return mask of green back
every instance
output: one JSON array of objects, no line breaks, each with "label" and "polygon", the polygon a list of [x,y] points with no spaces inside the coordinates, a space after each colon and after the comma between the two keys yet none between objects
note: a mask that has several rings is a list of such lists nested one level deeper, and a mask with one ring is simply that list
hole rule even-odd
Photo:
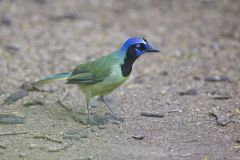
[{"label": "green back", "polygon": [[107,77],[110,75],[112,65],[120,63],[115,55],[116,54],[109,54],[109,55],[101,57],[94,61],[91,61],[87,63],[83,64],[81,64],[73,70],[72,75],[68,78],[67,83],[72,84],[86,85],[90,85],[95,84],[101,82]]}]

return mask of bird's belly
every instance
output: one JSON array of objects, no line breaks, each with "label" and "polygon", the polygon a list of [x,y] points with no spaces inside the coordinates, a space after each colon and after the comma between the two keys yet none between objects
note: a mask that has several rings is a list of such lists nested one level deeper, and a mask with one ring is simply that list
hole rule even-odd
[{"label": "bird's belly", "polygon": [[100,83],[96,84],[92,86],[91,87],[91,94],[92,96],[101,95],[106,95],[110,93],[115,89],[121,85],[126,79],[126,78],[121,76],[121,77],[110,76],[110,77],[107,78],[107,79]]},{"label": "bird's belly", "polygon": [[104,79],[105,80],[99,83],[87,86],[80,86],[81,90],[82,89],[84,93],[85,91],[90,92],[91,97],[93,97],[99,95],[103,96],[108,94],[112,92],[112,91],[118,87],[124,82],[125,82],[128,77],[123,77],[121,73],[120,67],[115,67],[110,75]]}]

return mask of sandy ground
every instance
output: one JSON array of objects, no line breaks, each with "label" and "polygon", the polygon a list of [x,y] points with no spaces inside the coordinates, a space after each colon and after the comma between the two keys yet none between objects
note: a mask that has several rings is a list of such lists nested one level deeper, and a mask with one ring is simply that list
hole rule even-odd
[{"label": "sandy ground", "polygon": [[[21,159],[38,160],[42,159],[55,160],[78,160],[127,159],[202,160],[240,160],[240,130],[239,126],[240,118],[240,64],[240,0],[147,0],[130,1],[107,0],[103,1],[97,0],[80,1],[68,0],[0,0],[0,99],[1,103],[23,83],[30,80],[34,80],[49,74],[70,71],[79,64],[114,51],[130,36],[144,36],[154,46],[161,49],[161,53],[144,55],[135,64],[131,78],[111,95],[111,100],[115,111],[125,118],[125,122],[118,124],[108,123],[105,129],[99,129],[95,132],[90,132],[88,127],[73,119],[71,115],[56,102],[65,94],[64,83],[58,83],[50,85],[43,88],[46,92],[29,91],[29,96],[23,98],[12,104],[5,104],[0,106],[0,114],[12,114],[26,118],[23,124],[0,124],[0,160]],[[69,94],[63,101],[75,115],[82,115],[78,112],[84,109],[84,95],[78,91],[77,86],[68,86]],[[95,101],[97,107],[93,109],[93,113],[104,116],[108,111],[101,102]],[[160,113],[162,118],[141,116],[141,112]],[[222,82],[212,82],[206,79],[213,76],[224,76]],[[43,103],[31,106],[25,105],[37,100]],[[131,137],[136,135],[144,136],[141,141]],[[178,94],[193,89],[186,95]],[[6,133],[15,134],[17,135],[6,135]]]}]

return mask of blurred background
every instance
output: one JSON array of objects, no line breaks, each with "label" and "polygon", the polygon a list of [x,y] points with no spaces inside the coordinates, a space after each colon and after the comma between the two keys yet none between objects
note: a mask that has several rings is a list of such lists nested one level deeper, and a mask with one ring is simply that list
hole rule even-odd
[{"label": "blurred background", "polygon": [[108,0],[104,1],[96,0],[82,1],[67,0],[69,1],[53,0],[26,0],[22,1],[16,0],[0,0],[0,44],[1,64],[0,68],[2,77],[6,77],[17,80],[30,79],[34,76],[73,69],[73,67],[89,58],[100,56],[113,51],[123,43],[129,36],[145,36],[154,46],[159,47],[166,56],[174,55],[180,57],[198,56],[199,67],[205,67],[204,72],[210,72],[206,66],[208,60],[214,61],[218,56],[217,63],[227,61],[235,61],[238,55],[240,33],[239,24],[240,4],[238,0],[152,0],[146,1],[142,0],[136,1],[133,0],[125,1]]},{"label": "blurred background", "polygon": [[[80,64],[117,50],[127,38],[133,36],[143,36],[156,48],[160,49],[162,53],[143,56],[135,65],[132,76],[126,84],[113,94],[116,108],[121,115],[128,117],[120,129],[114,125],[98,133],[100,138],[91,138],[82,149],[94,158],[98,157],[117,158],[139,157],[143,159],[154,159],[161,157],[168,159],[199,159],[204,158],[215,159],[238,159],[239,153],[234,146],[239,145],[233,137],[238,137],[239,143],[239,124],[235,122],[221,128],[213,121],[214,117],[209,117],[209,111],[216,106],[224,113],[238,116],[240,84],[240,0],[234,0],[85,0],[0,0],[0,93],[6,92],[1,101],[23,83],[30,80],[34,80],[49,74],[70,71]],[[48,102],[55,98],[53,94],[41,93],[31,93],[30,97],[11,106],[0,106],[0,112],[15,112],[27,117],[32,122],[22,126],[35,131],[39,130],[57,136],[69,127],[79,127],[79,123],[74,123],[69,117],[66,121],[59,121],[56,117],[58,112],[62,117],[67,117],[57,104],[37,110],[29,110],[21,106],[26,101],[30,101],[35,98],[43,98]],[[28,143],[37,143],[27,137],[21,137],[14,141],[9,141],[10,147],[2,154],[6,157],[18,158],[19,151],[12,153],[12,148],[17,148],[19,142],[27,148]],[[155,112],[169,112],[170,109],[178,109],[179,113],[168,116],[163,119],[152,120],[140,117],[139,113],[145,110]],[[74,87],[67,102],[73,105],[76,111],[80,104],[84,106],[84,100]],[[36,149],[31,153],[27,150],[22,149],[30,159],[36,155],[45,153],[45,158],[59,158],[58,156]],[[218,100],[207,97],[217,92],[227,92],[230,97],[225,100]],[[140,133],[146,136],[145,141],[141,143],[129,139],[130,135]],[[217,83],[212,83],[208,76],[224,76],[228,82],[222,82],[213,77]],[[182,96],[177,93],[194,88],[193,96]],[[78,151],[74,148],[67,152],[60,152],[62,156],[77,154]],[[60,87],[54,91],[61,96],[64,86],[56,84]],[[11,126],[0,126],[9,131],[15,128]],[[55,130],[49,125],[48,128],[45,124],[55,124]],[[112,149],[117,154],[111,154],[108,149]],[[89,145],[93,148],[92,152],[87,150]],[[8,138],[0,138],[4,143]],[[106,112],[103,108],[100,112]],[[38,121],[44,119],[43,123]]]}]

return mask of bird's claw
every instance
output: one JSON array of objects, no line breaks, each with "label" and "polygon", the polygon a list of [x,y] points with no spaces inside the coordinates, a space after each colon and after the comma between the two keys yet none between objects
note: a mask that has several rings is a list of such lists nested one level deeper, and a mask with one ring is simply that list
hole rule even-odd
[{"label": "bird's claw", "polygon": [[89,118],[88,116],[88,124],[91,126],[97,126],[97,123],[91,115]]},{"label": "bird's claw", "polygon": [[91,132],[96,132],[97,128],[97,124],[95,120],[92,118],[90,120],[89,118],[89,123]]},{"label": "bird's claw", "polygon": [[91,126],[90,132],[91,131],[92,132],[96,132],[97,128],[97,126]]},{"label": "bird's claw", "polygon": [[124,118],[120,117],[119,115],[115,113],[111,113],[110,115],[109,113],[109,119],[119,122],[122,122],[120,123],[124,122]]},{"label": "bird's claw", "polygon": [[106,127],[107,122],[108,124],[108,120],[106,118],[99,116],[96,114],[94,114],[92,118],[92,115],[91,118],[89,120],[89,124],[91,128],[91,131],[94,132],[97,130],[97,126],[98,128],[99,129],[105,129]]}]

